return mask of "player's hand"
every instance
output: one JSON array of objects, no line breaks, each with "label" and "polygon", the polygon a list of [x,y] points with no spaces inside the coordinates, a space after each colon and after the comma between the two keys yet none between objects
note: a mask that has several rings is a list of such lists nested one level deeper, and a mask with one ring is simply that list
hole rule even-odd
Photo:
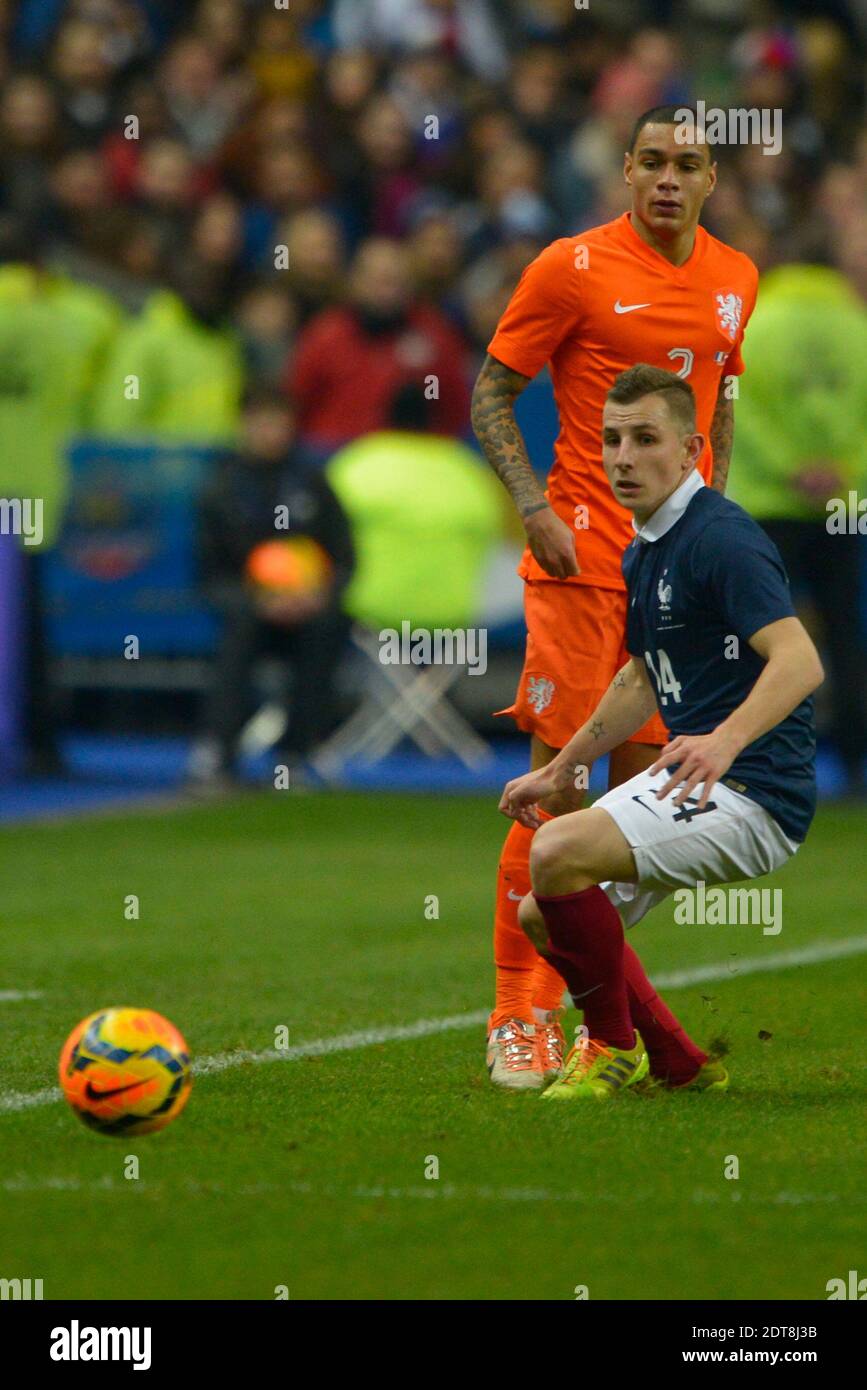
[{"label": "player's hand", "polygon": [[505,787],[498,808],[500,812],[530,829],[538,829],[542,822],[538,807],[540,801],[561,789],[561,781],[550,764],[544,768],[525,774],[508,782]]},{"label": "player's hand", "polygon": [[651,776],[672,765],[677,765],[677,770],[655,796],[660,801],[680,787],[672,803],[680,808],[697,787],[703,785],[697,808],[704,809],[716,784],[729,768],[740,750],[734,741],[723,730],[719,729],[707,735],[678,736],[664,747],[660,756],[649,769]]},{"label": "player's hand", "polygon": [[560,579],[579,574],[580,570],[576,557],[574,532],[549,505],[525,519],[524,524],[529,547],[534,557],[543,570],[552,577]]}]

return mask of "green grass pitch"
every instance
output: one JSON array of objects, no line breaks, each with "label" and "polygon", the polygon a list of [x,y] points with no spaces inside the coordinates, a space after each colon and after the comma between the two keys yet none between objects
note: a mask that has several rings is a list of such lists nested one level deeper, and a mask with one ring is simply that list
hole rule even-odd
[{"label": "green grass pitch", "polygon": [[[41,997],[0,1002],[0,1277],[43,1278],[45,1298],[271,1299],[280,1285],[295,1299],[570,1299],[585,1285],[591,1299],[824,1299],[826,1282],[863,1265],[865,1094],[864,954],[758,973],[744,963],[865,933],[861,880],[867,812],[842,805],[823,808],[804,850],[769,885],[783,890],[783,931],[772,938],[755,926],[678,926],[664,904],[630,936],[652,974],[721,963],[725,978],[671,990],[670,1000],[698,1039],[727,1038],[734,1086],[727,1096],[629,1096],[603,1106],[544,1105],[533,1095],[495,1093],[486,1079],[482,1026],[299,1059],[237,1065],[197,1077],[188,1109],[163,1134],[109,1140],[87,1132],[60,1100],[13,1110],[2,1099],[55,1086],[58,1048],[73,1024],[96,1007],[131,1004],[157,1008],[183,1029],[195,1056],[270,1049],[282,1024],[294,1043],[479,1011],[491,1000],[490,911],[494,870],[505,827],[494,798],[251,795],[217,805],[7,829],[0,850],[4,905],[0,941],[0,990],[41,991]],[[139,896],[140,920],[125,920],[124,899]],[[139,1180],[123,1177],[127,1154],[140,1158]],[[439,898],[439,919],[424,915],[429,894]],[[737,1181],[723,1176],[731,1155],[740,1163]]]}]

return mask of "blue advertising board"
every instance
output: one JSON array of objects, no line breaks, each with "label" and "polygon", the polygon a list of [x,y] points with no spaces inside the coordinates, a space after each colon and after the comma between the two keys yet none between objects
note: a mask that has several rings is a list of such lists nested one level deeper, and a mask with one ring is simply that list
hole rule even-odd
[{"label": "blue advertising board", "polygon": [[58,655],[121,655],[126,636],[138,636],[141,655],[200,655],[212,651],[217,630],[216,620],[201,598],[196,565],[196,506],[212,453],[205,449],[81,440],[72,446],[70,500],[57,546],[45,560],[45,590],[51,648]]}]

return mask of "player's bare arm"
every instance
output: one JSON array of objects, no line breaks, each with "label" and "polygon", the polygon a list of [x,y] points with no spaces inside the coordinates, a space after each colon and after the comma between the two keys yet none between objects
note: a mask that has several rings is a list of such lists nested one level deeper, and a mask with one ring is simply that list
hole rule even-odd
[{"label": "player's bare arm", "polygon": [[572,530],[551,508],[530,462],[525,443],[514,413],[514,403],[531,380],[487,354],[474,389],[472,403],[472,422],[476,436],[489,463],[508,491],[524,524],[529,546],[537,562],[551,577],[564,578],[579,573]]},{"label": "player's bare arm", "polygon": [[565,789],[573,783],[577,768],[588,766],[598,758],[618,747],[645,723],[656,707],[655,693],[642,658],[633,657],[616,675],[592,715],[551,762],[544,767],[512,780],[506,785],[499,806],[500,812],[530,828],[536,829],[542,823],[538,813],[538,802]]},{"label": "player's bare arm", "polygon": [[797,618],[788,616],[759,630],[749,640],[749,645],[767,663],[748,696],[711,734],[678,737],[668,744],[650,771],[654,773],[677,764],[677,772],[657,795],[660,800],[683,782],[673,804],[680,806],[703,783],[703,789],[697,805],[702,808],[706,805],[714,787],[741,751],[790,715],[824,680],[824,671],[814,644]]},{"label": "player's bare arm", "polygon": [[722,378],[709,434],[713,460],[713,471],[711,485],[718,493],[725,493],[733,443],[734,425],[734,409],[733,400],[726,398],[726,379]]}]

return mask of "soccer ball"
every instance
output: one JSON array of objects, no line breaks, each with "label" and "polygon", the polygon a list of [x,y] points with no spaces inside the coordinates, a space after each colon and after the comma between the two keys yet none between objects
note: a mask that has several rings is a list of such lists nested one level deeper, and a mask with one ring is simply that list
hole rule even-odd
[{"label": "soccer ball", "polygon": [[192,1083],[189,1052],[182,1034],[166,1019],[152,1010],[133,1008],[107,1008],[90,1015],[75,1027],[62,1048],[59,1061],[59,1079],[66,1099],[85,1125],[105,1135],[141,1135],[161,1129],[180,1113],[188,1099]]}]

